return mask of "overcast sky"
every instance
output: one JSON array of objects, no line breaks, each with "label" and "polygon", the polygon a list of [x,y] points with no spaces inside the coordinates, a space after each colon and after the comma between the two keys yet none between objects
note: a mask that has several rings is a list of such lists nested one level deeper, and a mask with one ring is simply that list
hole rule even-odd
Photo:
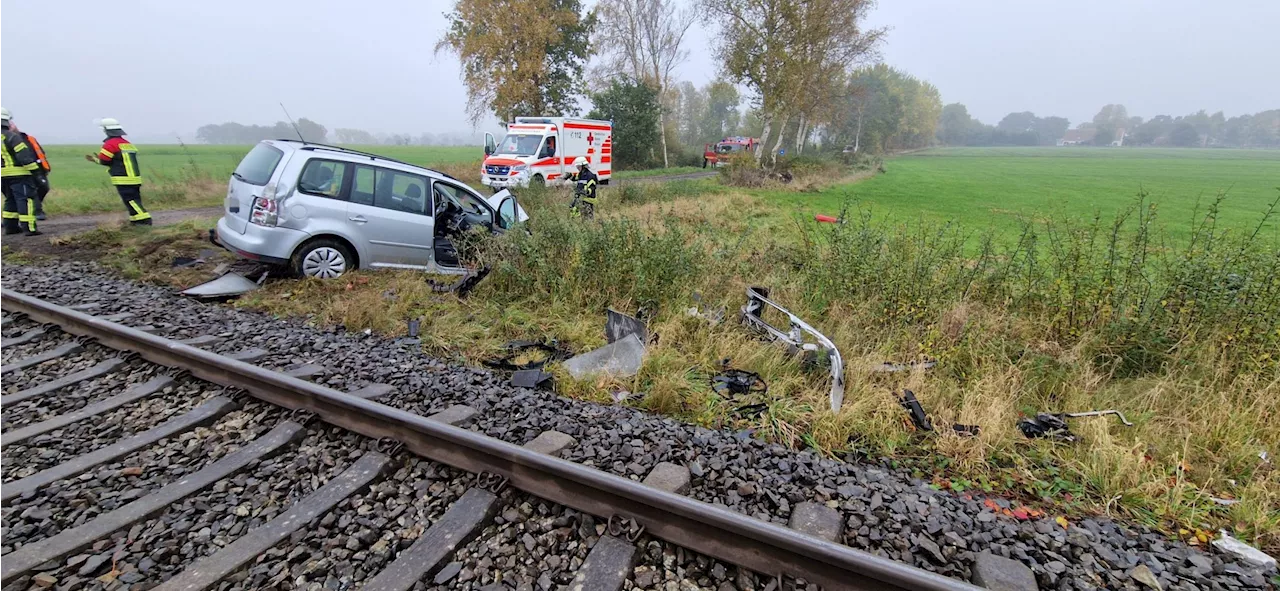
[{"label": "overcast sky", "polygon": [[[100,140],[94,118],[118,117],[136,141],[191,141],[198,125],[231,121],[267,124],[283,119],[277,102],[284,102],[294,117],[309,117],[331,128],[354,127],[378,133],[469,132],[464,113],[465,98],[455,57],[433,55],[433,46],[443,32],[450,1],[224,0],[213,2],[134,0],[126,4],[83,0],[6,0],[0,13],[0,98],[19,123],[47,143]],[[1064,116],[1074,123],[1089,119],[1104,103],[1125,103],[1131,115],[1186,114],[1202,108],[1234,115],[1280,107],[1280,0],[882,0],[869,25],[890,27],[882,60],[937,85],[945,102],[962,102],[981,120],[992,124],[1012,110]],[[715,31],[696,28],[689,37],[690,60],[679,69],[680,77],[702,85],[717,74],[708,44]]]}]

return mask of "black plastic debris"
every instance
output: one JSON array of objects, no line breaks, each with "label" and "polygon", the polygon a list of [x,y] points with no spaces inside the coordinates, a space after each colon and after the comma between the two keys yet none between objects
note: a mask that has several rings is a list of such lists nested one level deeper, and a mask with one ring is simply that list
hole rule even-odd
[{"label": "black plastic debris", "polygon": [[467,297],[472,290],[491,272],[491,267],[485,266],[476,271],[468,273],[453,283],[447,285],[428,278],[428,282],[435,293],[453,293],[460,298]]},{"label": "black plastic debris", "polygon": [[933,427],[929,419],[922,406],[912,391],[908,389],[904,389],[902,394],[898,398],[900,405],[907,410],[912,422],[916,428],[925,431],[932,431]]},{"label": "black plastic debris", "polygon": [[759,403],[755,404],[751,404],[738,407],[733,410],[734,414],[744,417],[754,417],[763,413],[769,406],[765,403]]},{"label": "black plastic debris", "polygon": [[723,370],[712,378],[711,383],[713,391],[722,396],[745,395],[751,394],[762,395],[767,392],[768,386],[758,373],[730,368],[727,361],[722,364]]},{"label": "black plastic debris", "polygon": [[617,311],[609,307],[607,311],[607,317],[605,330],[607,342],[613,343],[624,338],[629,334],[636,334],[641,342],[646,342],[648,337],[647,325],[638,318]]},{"label": "black plastic debris", "polygon": [[512,386],[528,388],[540,388],[549,383],[553,376],[539,369],[531,369],[527,370],[520,370],[513,372],[510,382]]},{"label": "black plastic debris", "polygon": [[1078,436],[1071,432],[1065,419],[1114,415],[1118,417],[1123,425],[1133,427],[1132,423],[1118,410],[1110,409],[1108,410],[1098,410],[1070,413],[1039,413],[1033,418],[1024,418],[1017,423],[1017,427],[1027,438],[1051,438],[1066,442],[1074,442],[1079,440]]},{"label": "black plastic debris", "polygon": [[1032,418],[1025,418],[1017,422],[1018,429],[1028,438],[1051,438],[1066,442],[1074,442],[1078,440],[1078,436],[1071,432],[1066,422],[1066,414],[1041,413]]},{"label": "black plastic debris", "polygon": [[[934,431],[933,426],[922,406],[912,391],[904,388],[902,395],[898,396],[899,403],[908,412],[912,422],[916,428],[922,431]],[[952,424],[952,430],[961,437],[968,437],[977,436],[980,432],[980,427],[975,425]]]},{"label": "black plastic debris", "polygon": [[180,257],[174,257],[171,263],[171,268],[190,268],[202,264],[206,261],[201,258],[178,256]]},{"label": "black plastic debris", "polygon": [[[509,341],[504,347],[505,355],[482,361],[484,365],[491,368],[506,371],[514,371],[534,369],[540,369],[550,362],[563,360],[572,357],[572,352],[559,347],[555,340],[545,341],[517,341]],[[529,356],[530,360],[522,362],[517,361],[523,356]]]}]

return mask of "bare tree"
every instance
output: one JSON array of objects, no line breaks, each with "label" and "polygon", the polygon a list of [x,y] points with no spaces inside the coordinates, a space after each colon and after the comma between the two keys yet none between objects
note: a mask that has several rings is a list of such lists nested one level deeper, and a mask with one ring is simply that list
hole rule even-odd
[{"label": "bare tree", "polygon": [[654,87],[663,102],[663,111],[659,120],[662,153],[664,167],[669,166],[666,117],[669,104],[668,98],[672,73],[676,67],[687,59],[688,51],[682,48],[684,37],[694,21],[696,14],[692,9],[679,9],[673,0],[602,0],[597,9],[602,31],[596,42],[605,59],[605,72],[612,74],[625,73]]}]

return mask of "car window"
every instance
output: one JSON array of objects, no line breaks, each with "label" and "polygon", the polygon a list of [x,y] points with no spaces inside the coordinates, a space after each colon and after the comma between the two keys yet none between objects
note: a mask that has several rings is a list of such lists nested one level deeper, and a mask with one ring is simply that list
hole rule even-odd
[{"label": "car window", "polygon": [[373,206],[374,202],[375,178],[375,172],[374,168],[366,166],[356,166],[356,169],[350,194],[350,201],[357,204]]},{"label": "car window", "polygon": [[234,177],[243,182],[260,186],[265,185],[270,179],[276,167],[284,155],[282,151],[268,144],[258,143],[241,161],[233,174]]},{"label": "car window", "polygon": [[510,228],[515,224],[517,219],[516,208],[516,202],[514,197],[508,196],[500,203],[498,211],[499,215],[499,226],[505,229]]},{"label": "car window", "polygon": [[333,198],[339,198],[348,166],[344,163],[317,159],[312,159],[306,163],[298,181],[298,190],[304,193]]},{"label": "car window", "polygon": [[437,201],[449,200],[462,208],[465,213],[481,215],[488,215],[490,212],[484,200],[467,190],[455,185],[441,181],[435,181],[434,186]]},{"label": "car window", "polygon": [[374,200],[375,207],[418,214],[426,214],[428,201],[427,181],[424,177],[385,169],[376,169]]}]

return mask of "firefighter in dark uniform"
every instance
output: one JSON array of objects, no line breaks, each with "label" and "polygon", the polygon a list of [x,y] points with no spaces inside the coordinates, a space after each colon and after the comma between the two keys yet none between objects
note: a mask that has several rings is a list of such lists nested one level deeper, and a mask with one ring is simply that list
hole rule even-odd
[{"label": "firefighter in dark uniform", "polygon": [[39,165],[34,151],[21,135],[10,129],[11,114],[7,109],[1,109],[0,126],[3,130],[3,157],[0,169],[4,195],[3,218],[4,235],[23,233],[29,236],[38,235],[35,213],[35,208],[38,191],[33,175]]},{"label": "firefighter in dark uniform", "polygon": [[574,198],[570,208],[574,217],[581,216],[589,219],[593,218],[595,205],[597,201],[597,176],[590,170],[587,158],[579,156],[574,160],[573,165],[576,169],[575,173],[571,173],[566,177],[575,183]]},{"label": "firefighter in dark uniform", "polygon": [[38,221],[45,221],[47,217],[43,209],[43,203],[50,190],[48,175],[51,170],[51,165],[41,145],[36,138],[20,130],[16,124],[11,121],[10,126],[11,130],[19,134],[28,145],[34,150],[38,166],[33,172],[32,177],[37,187],[37,198],[35,204],[35,216]]},{"label": "firefighter in dark uniform", "polygon": [[108,166],[112,184],[118,192],[125,206],[131,225],[152,225],[152,217],[142,205],[141,190],[142,179],[137,156],[137,149],[124,137],[125,133],[117,120],[111,118],[101,119],[101,125],[107,137],[97,155],[85,155],[86,160]]}]

